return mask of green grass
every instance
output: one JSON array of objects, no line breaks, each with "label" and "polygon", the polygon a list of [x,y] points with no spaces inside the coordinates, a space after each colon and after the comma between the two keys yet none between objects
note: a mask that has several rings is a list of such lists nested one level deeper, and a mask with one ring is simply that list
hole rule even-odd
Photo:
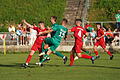
[{"label": "green grass", "polygon": [[[120,9],[119,3],[120,5],[120,0],[91,0],[91,2],[90,6],[91,4],[88,15],[88,20],[91,21],[116,21],[115,18],[115,14],[119,12],[116,11]],[[109,24],[104,24],[106,28],[107,27],[112,27],[110,28],[114,29],[115,24],[111,23]]]},{"label": "green grass", "polygon": [[[3,24],[1,25],[0,26],[0,32],[1,31],[7,31],[7,28],[6,28],[8,25],[9,24],[14,24],[14,23],[16,24],[20,22],[21,22],[21,20],[25,19],[29,22],[32,23],[34,22],[38,24],[38,23],[40,20],[45,21],[47,25],[50,25],[50,16],[57,16],[58,18],[58,22],[60,22],[63,17],[64,11],[64,9],[66,5],[66,0],[0,0],[0,24]],[[4,26],[4,28],[5,29],[1,30],[3,28]],[[1,27],[2,26],[3,26],[2,28]]]},{"label": "green grass", "polygon": [[[44,63],[46,64],[42,67],[40,67],[34,64],[37,62],[37,54],[34,55],[31,62],[30,67],[25,69],[20,67],[22,63],[24,63],[26,58],[28,54],[23,54],[17,53],[19,54],[8,54],[5,56],[2,54],[0,54],[0,80],[118,80],[120,78],[119,74],[120,76],[120,54],[116,54],[113,56],[115,56],[113,60],[109,60],[109,56],[106,54],[101,53],[101,58],[95,61],[95,64],[91,64],[91,61],[86,59],[80,59],[76,61],[75,62],[75,66],[70,67],[68,66],[69,62],[69,60],[66,65],[63,64],[62,59],[54,55],[51,55],[51,61],[48,62],[50,63]],[[69,53],[65,53],[66,56],[69,56]]]},{"label": "green grass", "polygon": [[116,11],[120,9],[119,3],[120,5],[120,0],[92,0],[91,3],[89,14],[89,20],[92,21],[106,21],[110,20],[108,21],[115,20],[115,18],[114,18],[116,13],[118,12]]}]

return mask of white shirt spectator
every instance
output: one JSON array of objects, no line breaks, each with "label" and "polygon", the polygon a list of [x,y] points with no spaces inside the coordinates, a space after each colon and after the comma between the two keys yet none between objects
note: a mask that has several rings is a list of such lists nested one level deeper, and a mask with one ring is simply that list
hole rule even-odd
[{"label": "white shirt spectator", "polygon": [[9,32],[15,32],[15,27],[11,25],[10,26],[8,29]]},{"label": "white shirt spectator", "polygon": [[30,31],[30,38],[29,45],[33,45],[37,37],[36,34],[37,36],[37,31],[31,28]]}]

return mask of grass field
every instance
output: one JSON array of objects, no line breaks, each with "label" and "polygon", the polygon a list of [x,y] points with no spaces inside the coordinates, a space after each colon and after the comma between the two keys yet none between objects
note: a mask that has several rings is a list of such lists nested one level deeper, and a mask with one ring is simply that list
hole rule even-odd
[{"label": "grass field", "polygon": [[[69,62],[69,60],[66,65],[63,64],[62,59],[54,55],[51,55],[51,61],[48,62],[50,63],[45,63],[43,67],[40,67],[36,65],[35,64],[37,60],[37,54],[34,55],[31,62],[30,67],[31,68],[25,68],[27,69],[21,68],[21,64],[25,62],[25,58],[26,59],[28,54],[24,53],[8,54],[5,56],[4,55],[0,53],[0,80],[119,80],[120,78],[120,54],[114,54],[114,58],[113,60],[109,60],[109,56],[106,54],[101,53],[101,58],[95,61],[95,64],[91,64],[91,61],[86,59],[80,59],[75,62],[75,66],[70,67],[68,66]],[[69,53],[65,53],[66,56],[69,56]]]},{"label": "grass field", "polygon": [[38,23],[38,22],[42,20],[43,21],[45,21],[46,25],[46,26],[51,24],[50,21],[50,16],[57,16],[58,18],[57,22],[60,23],[62,19],[64,14],[64,10],[66,5],[66,0],[0,0],[0,31],[8,31],[7,28],[9,24],[17,24],[21,22],[21,20],[25,19],[30,23],[32,24],[34,21],[37,25]]}]

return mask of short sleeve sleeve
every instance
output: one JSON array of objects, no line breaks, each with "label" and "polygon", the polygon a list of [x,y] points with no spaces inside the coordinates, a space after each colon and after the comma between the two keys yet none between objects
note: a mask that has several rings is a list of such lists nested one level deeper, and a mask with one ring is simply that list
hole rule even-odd
[{"label": "short sleeve sleeve", "polygon": [[71,30],[71,32],[74,32],[76,28],[74,26]]},{"label": "short sleeve sleeve", "polygon": [[58,26],[55,26],[53,27],[52,28],[53,31],[57,31]]}]

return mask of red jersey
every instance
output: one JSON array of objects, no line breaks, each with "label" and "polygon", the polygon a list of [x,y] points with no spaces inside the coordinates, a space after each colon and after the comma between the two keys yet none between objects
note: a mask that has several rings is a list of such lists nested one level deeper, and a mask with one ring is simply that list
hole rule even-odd
[{"label": "red jersey", "polygon": [[80,26],[75,26],[77,27],[74,27],[70,30],[75,33],[74,34],[75,39],[79,39],[78,40],[82,41],[82,38],[85,33],[86,35],[86,30],[83,30],[85,29]]},{"label": "red jersey", "polygon": [[40,29],[39,27],[33,27],[33,29],[37,31],[37,35],[38,33],[39,35]]},{"label": "red jersey", "polygon": [[[104,35],[104,31],[102,29],[98,29],[100,30],[97,30],[97,36],[100,37],[103,35]],[[104,41],[104,37],[103,37],[98,40],[100,41]]]},{"label": "red jersey", "polygon": [[[42,47],[41,48],[42,44],[42,43],[47,36],[47,34],[42,34],[44,35],[37,36],[37,37],[31,49],[32,50],[37,51],[35,50],[39,50],[41,53]],[[45,29],[41,29],[37,27],[32,28],[35,29],[39,35],[39,32],[43,32],[47,30],[45,27]]]}]

